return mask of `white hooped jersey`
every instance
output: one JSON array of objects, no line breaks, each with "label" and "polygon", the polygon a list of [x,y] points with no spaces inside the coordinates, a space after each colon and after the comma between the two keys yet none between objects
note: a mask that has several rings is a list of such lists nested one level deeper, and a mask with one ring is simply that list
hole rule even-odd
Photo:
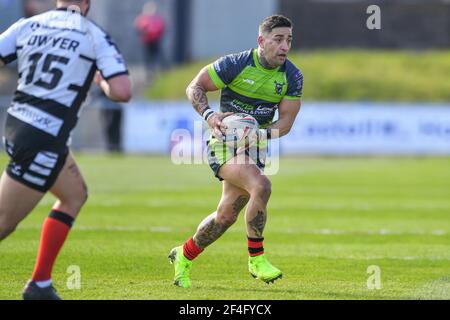
[{"label": "white hooped jersey", "polygon": [[80,108],[86,97],[96,72],[98,69],[106,80],[128,73],[123,57],[107,33],[92,22],[74,11],[66,9],[57,9],[26,19],[21,19],[0,35],[0,59],[6,64],[17,60],[19,76],[18,86],[11,106],[8,110],[8,115],[5,136],[7,140],[23,143],[27,145],[44,144],[58,146],[67,145],[71,133],[79,118]]}]

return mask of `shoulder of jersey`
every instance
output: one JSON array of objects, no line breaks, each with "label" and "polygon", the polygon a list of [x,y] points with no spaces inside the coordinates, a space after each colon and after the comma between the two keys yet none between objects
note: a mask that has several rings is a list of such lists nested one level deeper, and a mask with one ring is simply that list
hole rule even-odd
[{"label": "shoulder of jersey", "polygon": [[244,59],[248,59],[252,57],[253,55],[253,49],[248,49],[250,50],[243,51],[237,54],[240,58]]},{"label": "shoulder of jersey", "polygon": [[288,59],[287,58],[285,66],[286,70],[286,73],[289,77],[289,75],[293,75],[295,78],[299,78],[302,77],[302,73],[300,69],[291,61]]},{"label": "shoulder of jersey", "polygon": [[88,18],[85,18],[89,25],[91,30],[93,30],[95,32],[101,33],[100,34],[105,36],[109,36],[108,32],[104,29],[101,27],[96,23]]},{"label": "shoulder of jersey", "polygon": [[232,63],[239,64],[247,63],[252,58],[252,54],[253,50],[246,50],[248,51],[243,51],[241,52],[228,55],[228,56]]}]

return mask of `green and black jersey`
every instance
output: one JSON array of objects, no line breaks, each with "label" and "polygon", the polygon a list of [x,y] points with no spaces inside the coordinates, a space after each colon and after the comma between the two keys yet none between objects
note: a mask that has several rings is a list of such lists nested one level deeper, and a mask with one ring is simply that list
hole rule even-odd
[{"label": "green and black jersey", "polygon": [[293,63],[288,60],[281,66],[275,69],[266,69],[262,67],[258,59],[256,49],[252,49],[244,52],[228,55],[219,59],[208,67],[208,72],[212,80],[217,87],[222,90],[221,95],[221,112],[247,113],[257,119],[261,127],[266,127],[272,123],[279,104],[283,99],[297,100],[301,98],[303,86],[303,76],[301,72]]}]

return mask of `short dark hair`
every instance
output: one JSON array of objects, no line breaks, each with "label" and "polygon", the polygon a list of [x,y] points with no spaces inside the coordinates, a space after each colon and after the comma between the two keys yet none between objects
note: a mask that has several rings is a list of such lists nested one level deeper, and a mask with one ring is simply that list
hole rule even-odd
[{"label": "short dark hair", "polygon": [[264,19],[259,28],[260,33],[268,33],[272,32],[273,29],[280,27],[287,27],[292,29],[293,25],[292,21],[288,18],[282,15],[273,15]]}]

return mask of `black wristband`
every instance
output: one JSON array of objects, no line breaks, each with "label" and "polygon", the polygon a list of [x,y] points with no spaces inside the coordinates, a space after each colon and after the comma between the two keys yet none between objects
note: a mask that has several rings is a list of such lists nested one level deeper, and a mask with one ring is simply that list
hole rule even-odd
[{"label": "black wristband", "polygon": [[215,113],[210,107],[208,107],[203,111],[202,116],[205,121],[208,121],[211,116]]}]

